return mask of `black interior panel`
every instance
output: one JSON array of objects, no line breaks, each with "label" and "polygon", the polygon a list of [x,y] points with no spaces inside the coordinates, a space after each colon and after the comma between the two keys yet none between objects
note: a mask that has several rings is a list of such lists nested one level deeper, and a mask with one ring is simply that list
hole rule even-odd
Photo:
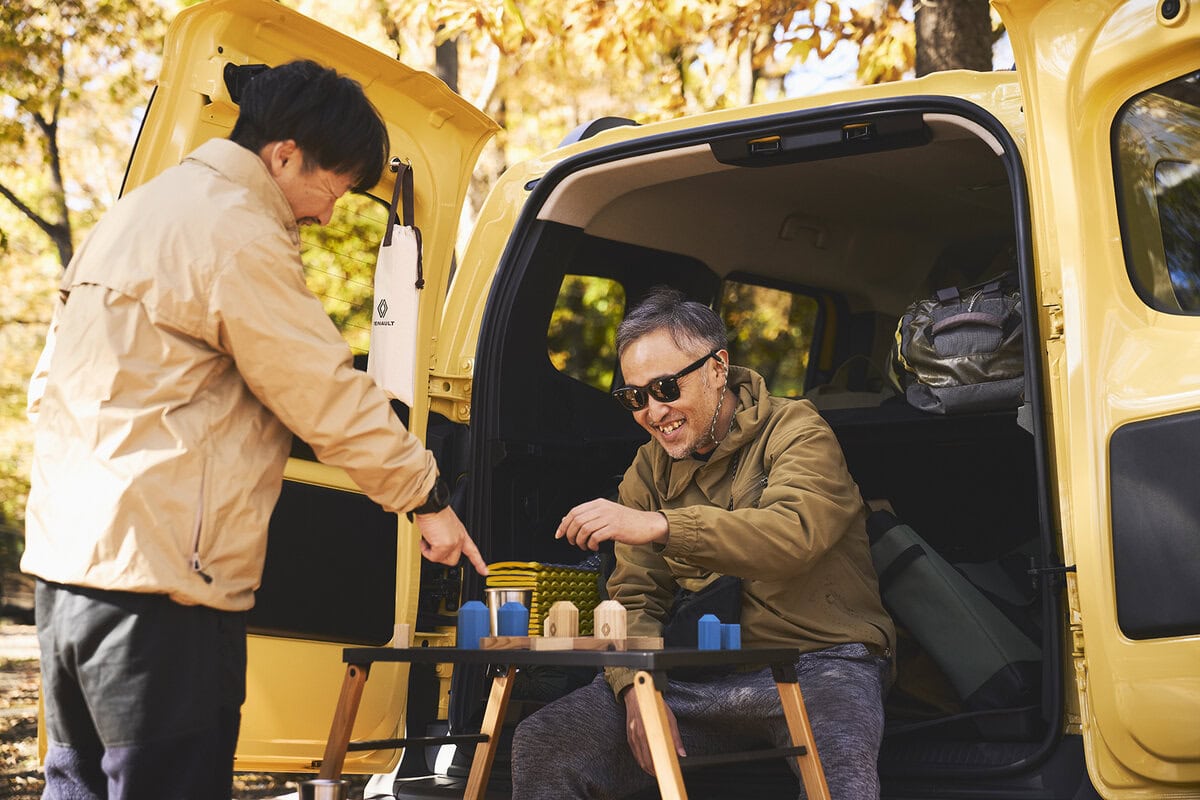
[{"label": "black interior panel", "polygon": [[999,557],[1038,535],[1035,458],[1032,436],[1017,425],[1015,410],[954,416],[927,414],[897,399],[876,408],[826,410],[822,412],[840,441],[850,470],[866,499],[888,499],[899,516],[950,561],[977,561]]},{"label": "black interior panel", "polygon": [[1137,639],[1200,634],[1200,493],[1196,490],[1195,467],[1196,453],[1200,451],[1200,411],[1124,425],[1114,433],[1110,441],[1112,534],[1118,620],[1121,630],[1129,637]]},{"label": "black interior panel", "polygon": [[393,635],[396,582],[397,516],[384,510],[364,495],[286,480],[270,522],[267,558],[262,583],[247,621],[251,632],[364,645],[384,645]]}]

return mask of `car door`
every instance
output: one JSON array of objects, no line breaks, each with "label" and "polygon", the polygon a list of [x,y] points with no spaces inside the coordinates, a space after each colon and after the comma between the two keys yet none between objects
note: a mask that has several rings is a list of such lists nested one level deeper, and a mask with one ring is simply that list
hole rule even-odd
[{"label": "car door", "polygon": [[996,3],[1012,39],[1028,123],[1028,156],[1043,349],[1052,412],[1053,451],[1065,563],[1077,570],[1066,578],[1071,612],[1068,634],[1088,765],[1093,783],[1106,798],[1200,797],[1200,497],[1194,478],[1200,428],[1200,200],[1200,9],[1178,0],[1102,0],[1081,5],[1073,0],[1002,0]]},{"label": "car door", "polygon": [[[129,165],[124,190],[130,190],[172,165],[208,138],[228,136],[236,118],[240,87],[263,65],[275,65],[299,58],[313,59],[359,81],[388,123],[393,155],[412,164],[415,183],[415,223],[423,232],[424,289],[420,294],[417,337],[404,345],[415,349],[415,396],[412,408],[396,407],[413,432],[424,439],[428,421],[428,365],[436,358],[435,339],[450,274],[459,215],[475,159],[497,126],[431,75],[409,69],[388,56],[269,0],[213,0],[179,12],[165,40],[162,72]],[[265,578],[250,616],[248,685],[236,765],[239,770],[294,771],[314,768],[321,757],[344,672],[340,651],[345,645],[387,644],[396,624],[416,622],[420,557],[416,532],[402,515],[386,514],[363,495],[343,471],[318,463],[304,444],[298,442],[288,463],[283,491],[272,522]],[[387,738],[403,731],[407,668],[381,664],[373,670],[353,735],[355,739]],[[394,179],[387,173],[373,193],[381,202],[356,200],[372,208],[374,240],[354,241],[354,258],[373,261]],[[350,753],[347,772],[386,772],[399,756],[393,751]],[[369,277],[359,281],[369,327],[371,301]]]}]

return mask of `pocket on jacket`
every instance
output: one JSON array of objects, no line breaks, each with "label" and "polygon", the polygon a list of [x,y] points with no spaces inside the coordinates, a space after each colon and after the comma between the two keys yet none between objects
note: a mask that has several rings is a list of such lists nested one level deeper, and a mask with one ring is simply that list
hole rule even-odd
[{"label": "pocket on jacket", "polygon": [[763,492],[769,481],[769,476],[764,472],[760,472],[747,484],[743,484],[735,488],[733,496],[733,509],[744,508],[757,508]]},{"label": "pocket on jacket", "polygon": [[204,553],[205,535],[205,528],[209,520],[207,505],[208,488],[211,480],[210,471],[211,458],[203,458],[195,509],[192,534],[190,538],[190,551],[188,555],[190,569],[207,583],[212,583],[212,578],[205,570]]}]

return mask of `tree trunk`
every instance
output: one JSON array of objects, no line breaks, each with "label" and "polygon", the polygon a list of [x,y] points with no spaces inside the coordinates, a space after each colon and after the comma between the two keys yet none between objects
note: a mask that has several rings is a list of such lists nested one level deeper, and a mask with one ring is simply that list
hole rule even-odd
[{"label": "tree trunk", "polygon": [[451,90],[458,92],[459,62],[457,37],[448,40],[436,46],[435,53],[435,72],[438,77],[445,82]]},{"label": "tree trunk", "polygon": [[915,15],[916,47],[916,73],[918,77],[941,70],[960,69],[992,71],[992,36],[990,16],[987,0],[918,0]]}]

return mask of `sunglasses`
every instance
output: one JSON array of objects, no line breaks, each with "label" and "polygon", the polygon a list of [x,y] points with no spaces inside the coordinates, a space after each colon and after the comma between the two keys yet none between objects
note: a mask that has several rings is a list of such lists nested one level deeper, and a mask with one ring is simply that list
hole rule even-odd
[{"label": "sunglasses", "polygon": [[681,393],[678,380],[704,365],[709,359],[717,356],[718,351],[714,350],[672,375],[659,377],[644,386],[624,386],[613,391],[612,395],[617,402],[629,411],[638,411],[646,407],[651,396],[660,402],[672,402],[679,399]]}]

